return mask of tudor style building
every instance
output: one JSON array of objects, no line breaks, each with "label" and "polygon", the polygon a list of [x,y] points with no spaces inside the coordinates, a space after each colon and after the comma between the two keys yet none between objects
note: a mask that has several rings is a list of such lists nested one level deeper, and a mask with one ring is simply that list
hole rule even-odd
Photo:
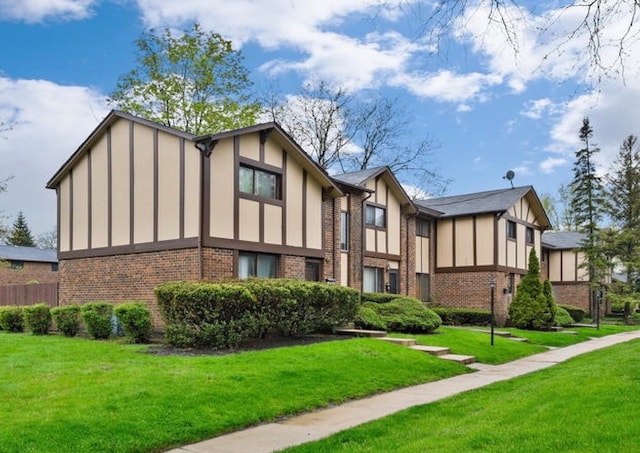
[{"label": "tudor style building", "polygon": [[423,300],[451,306],[488,308],[490,279],[495,281],[503,315],[521,275],[527,272],[528,251],[533,248],[543,257],[541,234],[550,223],[532,186],[412,202],[387,166],[329,177],[275,122],[199,137],[113,110],[60,168],[46,186],[57,191],[60,274],[59,302],[147,300],[155,308],[153,288],[161,282],[179,280],[219,280],[253,277],[276,277],[331,281],[366,292],[388,292],[415,296]]}]

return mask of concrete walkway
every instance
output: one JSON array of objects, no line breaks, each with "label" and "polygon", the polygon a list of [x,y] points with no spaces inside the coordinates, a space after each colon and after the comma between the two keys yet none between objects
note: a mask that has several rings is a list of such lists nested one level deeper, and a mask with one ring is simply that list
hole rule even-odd
[{"label": "concrete walkway", "polygon": [[432,402],[463,392],[547,368],[579,355],[632,340],[640,337],[640,331],[633,331],[603,337],[562,348],[555,349],[497,366],[478,364],[470,365],[476,372],[420,385],[409,387],[346,403],[342,405],[289,418],[278,422],[265,424],[172,450],[168,453],[239,453],[244,452],[267,453],[316,440],[370,421],[398,412],[407,408]]}]

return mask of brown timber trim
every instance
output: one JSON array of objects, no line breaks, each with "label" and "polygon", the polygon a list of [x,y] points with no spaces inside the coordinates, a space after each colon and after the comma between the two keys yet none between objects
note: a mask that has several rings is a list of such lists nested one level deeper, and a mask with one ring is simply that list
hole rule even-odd
[{"label": "brown timber trim", "polygon": [[282,208],[281,212],[282,222],[282,244],[288,244],[287,233],[287,202],[286,204],[287,196],[286,198],[287,190],[287,155],[286,151],[282,148],[282,173],[281,182]]},{"label": "brown timber trim", "polygon": [[185,186],[186,182],[185,173],[185,139],[181,138],[179,142],[179,188],[180,193],[179,194],[179,236],[182,240],[184,238],[185,218]]},{"label": "brown timber trim", "polygon": [[493,241],[494,257],[493,261],[495,265],[499,265],[499,246],[498,241],[499,237],[499,233],[498,229],[499,225],[499,217],[495,215],[493,217],[493,235],[494,233]]},{"label": "brown timber trim", "polygon": [[449,267],[437,267],[434,273],[460,273],[483,272],[498,272],[511,273],[523,275],[527,273],[527,271],[523,269],[514,268],[505,266],[484,265],[482,266],[471,266]]},{"label": "brown timber trim", "polygon": [[574,251],[569,252],[574,254],[574,270],[575,268],[574,275],[574,279],[575,281],[579,281],[579,266],[578,253]]},{"label": "brown timber trim", "polygon": [[307,208],[308,210],[307,201],[308,196],[307,189],[308,191],[307,182],[307,171],[303,169],[302,188],[302,242],[303,248],[307,248]]},{"label": "brown timber trim", "polygon": [[88,148],[86,156],[87,156],[87,244],[88,248],[92,248],[92,211],[93,207],[92,198],[93,194],[92,179],[92,156],[93,158],[92,148]]},{"label": "brown timber trim", "polygon": [[113,197],[112,193],[113,189],[113,184],[112,177],[113,179],[112,158],[112,138],[111,127],[109,126],[106,131],[107,143],[107,214],[107,246],[112,247],[112,237],[113,205]]},{"label": "brown timber trim", "polygon": [[199,161],[201,175],[200,199],[201,197],[200,204],[201,208],[199,214],[201,216],[200,223],[200,236],[204,238],[210,236],[211,227],[210,222],[211,224],[211,188],[212,184],[211,177],[211,157],[200,151],[200,157]]},{"label": "brown timber trim", "polygon": [[589,285],[589,282],[586,280],[582,281],[550,281],[550,283],[554,286],[572,286],[585,285]]},{"label": "brown timber trim", "polygon": [[375,252],[366,251],[364,254],[365,259],[366,258],[370,258],[383,259],[390,261],[396,261],[400,262],[402,258],[401,259],[401,255]]},{"label": "brown timber trim", "polygon": [[134,195],[135,187],[135,179],[134,146],[135,124],[133,121],[129,121],[129,199],[129,223],[130,221],[129,230],[129,243],[130,245],[134,244],[134,227],[135,205],[135,199]]},{"label": "brown timber trim", "polygon": [[478,252],[477,248],[478,244],[477,221],[477,216],[473,215],[475,216],[472,216],[472,235],[473,259],[474,266],[478,264]]},{"label": "brown timber trim", "polygon": [[[386,213],[385,211],[386,225],[387,227],[390,220],[389,215],[389,185],[385,184],[386,191],[385,195],[386,205]],[[385,252],[389,252],[389,234],[387,228],[387,233],[385,235]],[[400,232],[402,228],[401,224],[402,220],[402,208],[401,206],[399,211],[400,219],[400,225],[399,223]],[[400,242],[400,240],[402,239],[398,238]],[[400,278],[400,276],[397,277]]]},{"label": "brown timber trim", "polygon": [[259,243],[249,241],[220,238],[213,238],[205,238],[204,243],[205,247],[210,247],[239,250],[256,253],[264,253],[285,255],[302,256],[314,258],[324,258],[325,254],[323,249],[311,249],[303,247],[287,246],[272,244]]},{"label": "brown timber trim", "polygon": [[[263,162],[258,161],[245,157],[239,155],[239,147],[238,150],[239,164],[243,165],[257,169],[262,170],[279,175],[283,174],[283,169]],[[238,137],[234,137],[234,150],[235,148],[235,142]]]},{"label": "brown timber trim", "polygon": [[457,222],[457,218],[453,218],[452,221],[452,245],[451,243],[452,251],[452,260],[455,268],[457,265],[457,252],[456,248],[457,236],[456,238],[457,232],[456,226]]},{"label": "brown timber trim", "polygon": [[[239,237],[239,225],[240,219],[239,210],[240,206],[239,187],[239,173],[241,157],[240,156],[240,136],[233,136],[233,149],[234,157],[233,161],[234,173],[234,182],[233,193],[234,199],[233,208],[234,210],[233,215],[234,223],[233,238],[238,241]],[[204,237],[210,237],[210,232],[208,230]]]},{"label": "brown timber trim", "polygon": [[153,160],[152,164],[153,168],[153,241],[158,242],[158,227],[159,205],[159,195],[158,191],[159,187],[159,160],[158,137],[158,129],[153,129],[153,152],[152,156]]},{"label": "brown timber trim", "polygon": [[265,203],[260,203],[258,204],[259,210],[259,214],[258,212],[259,217],[258,221],[259,225],[259,241],[260,243],[264,243],[265,231]]},{"label": "brown timber trim", "polygon": [[173,250],[191,248],[197,248],[197,238],[189,238],[185,239],[180,239],[128,245],[81,250],[67,251],[59,253],[59,259],[68,259],[83,258],[130,254],[154,252],[168,250]]},{"label": "brown timber trim", "polygon": [[68,175],[69,179],[69,250],[73,250],[74,226],[73,228],[74,220],[74,185],[73,180],[74,172],[74,168],[71,168]]},{"label": "brown timber trim", "polygon": [[58,221],[56,227],[57,231],[56,242],[56,247],[59,253],[60,250],[61,232],[60,220],[61,218],[61,195],[60,184],[59,182],[55,189],[56,191],[56,201],[57,217]]}]

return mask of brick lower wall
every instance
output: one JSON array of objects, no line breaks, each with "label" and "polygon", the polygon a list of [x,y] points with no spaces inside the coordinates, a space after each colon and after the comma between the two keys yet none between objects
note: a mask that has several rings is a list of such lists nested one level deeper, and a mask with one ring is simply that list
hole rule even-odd
[{"label": "brick lower wall", "polygon": [[52,263],[24,262],[23,269],[11,269],[9,261],[0,261],[0,285],[23,285],[31,282],[46,283],[58,283],[59,272],[52,270]]},{"label": "brick lower wall", "polygon": [[588,315],[591,311],[590,302],[590,288],[589,283],[583,282],[584,283],[561,284],[552,282],[553,292],[556,304],[571,305],[583,309]]}]

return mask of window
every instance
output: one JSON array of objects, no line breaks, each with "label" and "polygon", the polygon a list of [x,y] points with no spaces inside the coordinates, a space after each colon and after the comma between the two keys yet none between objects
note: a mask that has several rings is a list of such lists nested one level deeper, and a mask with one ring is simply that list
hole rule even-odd
[{"label": "window", "polygon": [[512,239],[516,239],[516,233],[517,229],[516,227],[516,223],[510,220],[507,220],[507,238]]},{"label": "window", "polygon": [[240,166],[239,183],[239,188],[240,192],[267,198],[276,199],[281,199],[280,190],[280,175],[246,166]]},{"label": "window", "polygon": [[305,280],[310,281],[321,281],[321,260],[307,259],[305,261]]},{"label": "window", "polygon": [[534,229],[531,227],[527,227],[526,230],[526,240],[527,244],[533,245],[535,236],[534,235]]},{"label": "window", "polygon": [[365,267],[363,277],[363,292],[383,292],[384,280],[384,270],[381,268]]},{"label": "window", "polygon": [[366,225],[382,228],[386,227],[386,210],[380,207],[367,205],[365,215],[365,221]]},{"label": "window", "polygon": [[274,255],[247,253],[240,252],[238,259],[238,279],[245,279],[254,277],[263,278],[275,278],[277,275],[277,257]]},{"label": "window", "polygon": [[59,269],[59,264],[57,263],[51,263],[51,271],[53,272],[57,272]]},{"label": "window", "polygon": [[418,236],[425,237],[429,237],[430,233],[430,223],[428,220],[420,219],[416,219],[416,235]]},{"label": "window", "polygon": [[416,276],[416,280],[417,298],[424,302],[428,302],[430,293],[430,278],[429,274],[422,273],[418,273]]},{"label": "window", "polygon": [[10,261],[10,268],[16,270],[20,270],[24,268],[24,262],[22,261],[21,261],[14,260]]},{"label": "window", "polygon": [[340,215],[341,225],[340,246],[342,251],[348,251],[349,247],[349,216],[348,212],[343,211]]},{"label": "window", "polygon": [[508,294],[513,294],[515,289],[515,275],[514,273],[510,273],[508,276],[507,289]]}]

